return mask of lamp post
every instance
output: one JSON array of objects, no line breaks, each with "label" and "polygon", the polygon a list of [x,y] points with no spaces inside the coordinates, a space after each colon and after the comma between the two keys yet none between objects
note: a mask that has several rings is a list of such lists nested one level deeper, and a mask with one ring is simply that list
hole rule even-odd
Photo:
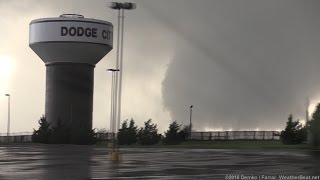
[{"label": "lamp post", "polygon": [[10,96],[11,98],[10,94],[6,94],[4,95],[8,97],[8,116],[7,131],[7,138],[9,139],[7,139],[9,142],[10,128]]},{"label": "lamp post", "polygon": [[121,112],[121,103],[122,87],[122,83],[123,63],[123,46],[124,42],[123,38],[124,34],[124,10],[132,10],[136,9],[136,4],[134,3],[127,2],[125,3],[114,2],[110,3],[109,8],[113,9],[118,10],[118,21],[117,38],[117,42],[116,63],[116,69],[120,70],[120,71],[119,75],[115,77],[115,103],[114,111],[118,114],[115,116],[117,119],[117,125],[116,127],[120,128]]},{"label": "lamp post", "polygon": [[112,73],[111,94],[111,104],[110,121],[110,133],[112,133],[112,148],[115,149],[115,142],[116,124],[116,105],[116,89],[115,82],[117,75],[116,77],[116,73],[120,71],[119,69],[108,69],[106,70]]},{"label": "lamp post", "polygon": [[190,108],[190,119],[189,132],[189,137],[191,141],[191,139],[192,125],[192,111],[193,105],[191,105]]}]

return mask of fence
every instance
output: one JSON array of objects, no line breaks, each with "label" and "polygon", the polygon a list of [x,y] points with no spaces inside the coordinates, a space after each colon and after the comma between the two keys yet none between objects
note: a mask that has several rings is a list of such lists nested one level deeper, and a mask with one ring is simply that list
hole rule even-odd
[{"label": "fence", "polygon": [[[193,140],[214,141],[219,140],[280,140],[280,132],[278,131],[215,131],[211,132],[192,132],[191,135],[190,139]],[[25,132],[23,133],[11,133],[9,137],[4,133],[0,133],[0,143],[6,143],[10,142],[17,143],[28,143],[32,142],[32,133],[30,132]],[[97,133],[96,136],[99,141],[107,141],[113,138],[111,133]]]},{"label": "fence", "polygon": [[[96,137],[98,140],[99,141],[108,141],[112,139],[113,139],[113,134],[108,132],[109,133],[96,133]],[[114,136],[115,138],[117,134],[114,134]]]},{"label": "fence", "polygon": [[280,140],[280,132],[278,131],[215,131],[213,132],[192,132],[191,135],[190,139],[193,140],[204,140],[208,141],[213,140],[211,141],[218,140]]},{"label": "fence", "polygon": [[0,136],[0,143],[6,143],[8,142],[13,143],[11,142],[16,143],[31,143],[32,141],[32,135],[22,135],[18,136],[8,136],[10,137],[4,136]]},{"label": "fence", "polygon": [[[31,143],[32,141],[32,132],[24,132],[20,133],[10,133],[10,134],[8,137],[6,133],[0,133],[0,143]],[[107,141],[113,138],[111,133],[96,133],[96,136],[99,141]]]},{"label": "fence", "polygon": [[[202,140],[206,141],[225,140],[280,140],[280,132],[278,131],[215,131],[211,132],[192,132],[191,135],[191,140]],[[107,141],[113,138],[111,133],[97,133],[96,136],[100,141]]]}]

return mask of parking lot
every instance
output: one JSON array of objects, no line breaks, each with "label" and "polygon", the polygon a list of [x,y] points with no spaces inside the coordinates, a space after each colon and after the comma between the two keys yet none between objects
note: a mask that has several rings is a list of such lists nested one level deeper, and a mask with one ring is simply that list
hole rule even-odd
[{"label": "parking lot", "polygon": [[20,145],[0,145],[0,179],[196,179],[226,179],[226,175],[241,175],[244,177],[255,175],[259,176],[264,175],[320,175],[320,156],[319,152],[304,150],[297,151],[293,150],[288,151],[282,150],[226,150],[200,149],[140,148],[136,148],[122,149],[123,156],[122,161],[116,162],[110,160],[110,156],[107,149],[103,146],[50,145],[28,144],[22,144]]}]

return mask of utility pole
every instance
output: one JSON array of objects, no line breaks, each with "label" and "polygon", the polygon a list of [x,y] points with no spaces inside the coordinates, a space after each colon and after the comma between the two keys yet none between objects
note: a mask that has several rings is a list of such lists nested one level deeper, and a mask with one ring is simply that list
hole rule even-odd
[{"label": "utility pole", "polygon": [[308,127],[309,123],[309,108],[310,104],[309,99],[307,96],[306,105],[306,125],[305,125],[307,128],[307,143],[311,143],[311,135]]},{"label": "utility pole", "polygon": [[192,111],[193,105],[191,105],[190,108],[190,118],[189,131],[189,139],[191,140],[192,126]]},{"label": "utility pole", "polygon": [[[115,120],[113,125],[115,128],[115,132],[116,134],[119,128],[120,128],[121,114],[122,91],[122,86],[123,64],[123,60],[124,28],[124,17],[125,19],[124,12],[126,10],[132,10],[136,9],[136,4],[134,3],[127,2],[123,3],[117,2],[112,2],[109,4],[109,8],[113,9],[118,11],[118,20],[117,41],[116,62],[116,68],[119,72],[119,73],[115,78],[114,87],[115,85],[114,91],[115,89],[114,98],[113,109],[114,113],[113,117]],[[120,158],[119,146],[118,144],[117,149],[117,150],[112,153],[112,159],[115,160],[119,160]]]},{"label": "utility pole", "polygon": [[10,128],[10,96],[11,98],[10,94],[6,94],[4,95],[8,97],[8,116],[7,131],[7,141],[9,142]]},{"label": "utility pole", "polygon": [[308,124],[309,120],[309,107],[310,101],[309,103],[309,98],[307,98],[306,103],[306,126]]}]

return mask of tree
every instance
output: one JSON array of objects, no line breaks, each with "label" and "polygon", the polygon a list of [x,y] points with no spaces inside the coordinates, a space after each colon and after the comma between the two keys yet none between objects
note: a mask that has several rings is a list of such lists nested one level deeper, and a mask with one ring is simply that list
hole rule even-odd
[{"label": "tree", "polygon": [[307,139],[306,128],[302,127],[301,122],[300,124],[299,120],[295,121],[293,121],[293,117],[292,114],[290,114],[288,120],[287,125],[284,131],[282,131],[280,136],[283,143],[286,144],[299,144],[306,140]]},{"label": "tree", "polygon": [[133,144],[137,142],[137,134],[138,128],[135,124],[134,120],[132,119],[131,119],[129,124],[128,133],[129,137],[128,138],[128,142],[129,144]]},{"label": "tree", "polygon": [[179,132],[181,125],[180,125],[175,121],[173,122],[169,125],[169,129],[165,132],[165,138],[163,140],[164,143],[167,144],[178,144],[182,141],[182,137],[181,136],[183,135],[178,134],[181,132]]},{"label": "tree", "polygon": [[35,143],[44,143],[48,144],[49,142],[50,137],[52,133],[52,130],[50,128],[50,123],[48,122],[47,121],[45,116],[42,116],[38,122],[39,124],[40,125],[38,130],[34,130],[32,137],[32,141]]},{"label": "tree", "polygon": [[118,138],[118,143],[119,145],[123,145],[128,144],[128,123],[127,121],[129,120],[127,120],[123,121],[123,122],[120,129],[119,130],[117,138]]},{"label": "tree", "polygon": [[179,133],[180,136],[183,140],[184,141],[188,139],[189,137],[190,139],[191,134],[190,129],[190,125],[185,125]]},{"label": "tree", "polygon": [[135,123],[133,119],[131,119],[128,127],[128,120],[125,120],[122,124],[121,128],[119,129],[118,136],[118,143],[121,145],[128,145],[133,144],[137,142],[137,131],[138,127],[134,125],[136,124]]},{"label": "tree", "polygon": [[144,123],[145,127],[144,128],[140,128],[137,135],[138,139],[138,142],[143,145],[151,145],[159,143],[159,142],[161,139],[161,134],[158,134],[158,132],[157,125],[152,123],[152,120],[150,119]]},{"label": "tree", "polygon": [[180,125],[175,121],[169,125],[169,128],[166,133],[165,131],[165,136],[163,140],[163,143],[168,144],[178,144],[184,141],[188,138],[190,129],[190,126],[188,125],[184,126],[181,130],[181,126],[183,125]]},{"label": "tree", "polygon": [[311,138],[311,143],[312,143],[314,147],[318,147],[320,144],[320,103],[319,103],[316,108],[312,116],[312,118],[308,125],[310,127],[308,127],[310,132]]}]

